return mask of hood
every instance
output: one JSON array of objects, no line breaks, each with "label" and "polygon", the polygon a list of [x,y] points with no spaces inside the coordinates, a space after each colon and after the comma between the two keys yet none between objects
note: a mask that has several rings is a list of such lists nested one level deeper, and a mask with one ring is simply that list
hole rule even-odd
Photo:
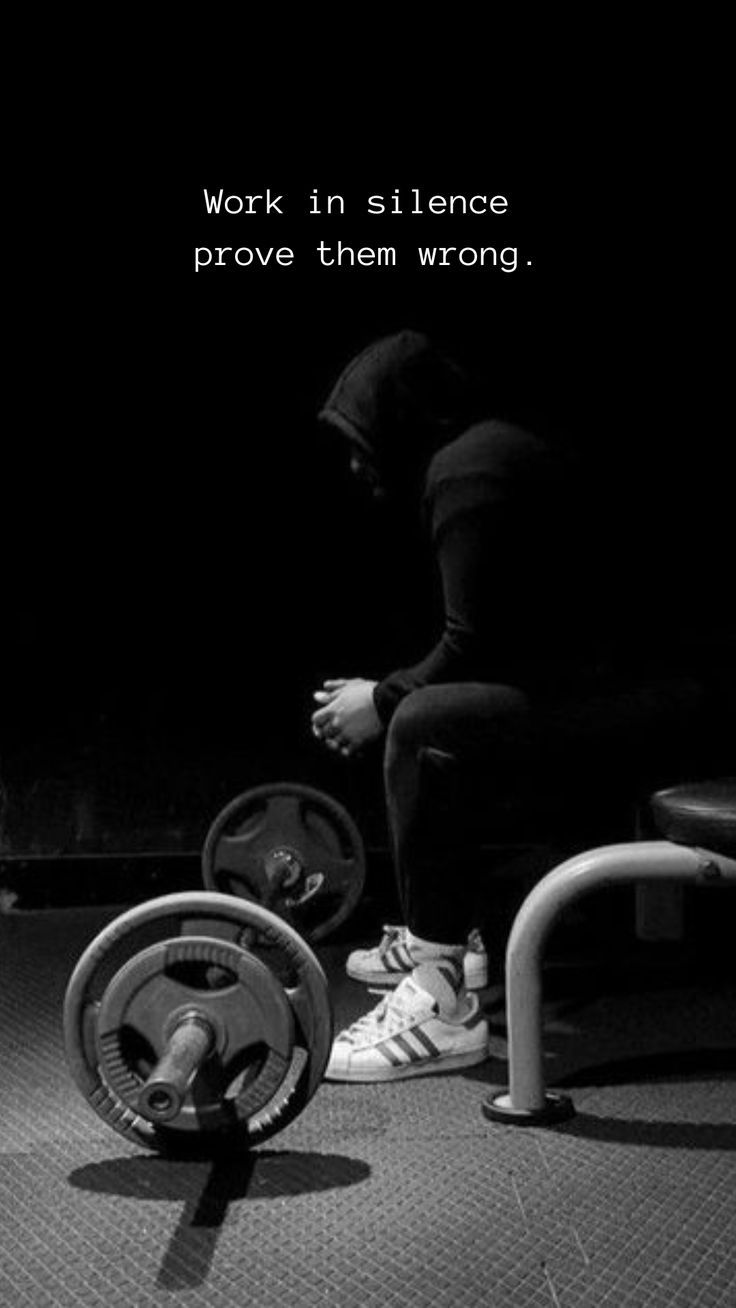
[{"label": "hood", "polygon": [[472,413],[470,380],[464,370],[440,350],[423,334],[407,330],[374,342],[360,353],[342,372],[319,415],[320,419],[363,447],[369,455],[385,485],[389,488],[415,478],[428,464],[436,450],[451,440],[467,425]]}]

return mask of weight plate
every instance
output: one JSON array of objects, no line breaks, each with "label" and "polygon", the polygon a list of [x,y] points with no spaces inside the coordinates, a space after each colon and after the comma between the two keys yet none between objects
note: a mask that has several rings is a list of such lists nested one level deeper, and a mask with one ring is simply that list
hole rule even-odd
[{"label": "weight plate", "polygon": [[330,796],[312,787],[286,782],[256,787],[233,799],[214,820],[205,840],[202,856],[203,881],[207,888],[261,903],[288,921],[302,936],[315,943],[325,938],[347,919],[362,895],[365,879],[365,853],[359,830],[343,806]]},{"label": "weight plate", "polygon": [[[65,1044],[69,1068],[78,1087],[104,1120],[126,1137],[154,1149],[177,1150],[202,1146],[209,1151],[223,1143],[259,1144],[291,1122],[311,1099],[322,1079],[332,1043],[332,1015],[325,973],[306,942],[286,923],[260,905],[214,893],[196,892],[164,896],[130,910],[108,925],[85,950],[69,980],[64,1007]],[[164,1125],[147,1120],[139,1110],[137,1095],[164,1048],[173,1022],[193,1009],[204,1014],[216,1034],[216,1051],[199,1070],[177,1117]]]},{"label": "weight plate", "polygon": [[290,1069],[294,1040],[294,1024],[286,994],[274,974],[260,961],[233,944],[204,937],[187,937],[159,942],[138,953],[116,973],[108,985],[99,1007],[96,1040],[100,1069],[109,1087],[133,1110],[149,1115],[138,1103],[141,1086],[163,1055],[177,1019],[193,1014],[214,1033],[214,1056],[207,1058],[173,1123],[178,1130],[200,1131],[227,1128],[237,1121],[246,1122],[272,1100]]}]

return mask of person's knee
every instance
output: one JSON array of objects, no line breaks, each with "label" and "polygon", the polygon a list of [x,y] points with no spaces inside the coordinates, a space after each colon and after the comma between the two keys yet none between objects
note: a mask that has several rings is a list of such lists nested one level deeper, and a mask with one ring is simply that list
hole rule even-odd
[{"label": "person's knee", "polygon": [[494,755],[527,747],[532,727],[532,715],[528,698],[521,689],[503,684],[460,683],[423,687],[412,692],[399,703],[389,726],[386,751],[392,756],[436,751],[452,756]]},{"label": "person's knee", "polygon": [[429,743],[427,737],[427,715],[425,709],[426,694],[422,689],[410,693],[399,703],[390,721],[387,733],[386,748],[386,761],[408,755],[417,755],[421,749]]}]

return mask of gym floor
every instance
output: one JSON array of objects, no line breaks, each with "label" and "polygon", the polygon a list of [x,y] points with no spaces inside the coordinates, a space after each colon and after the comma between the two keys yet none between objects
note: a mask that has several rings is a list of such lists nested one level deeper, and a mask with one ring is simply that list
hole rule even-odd
[{"label": "gym floor", "polygon": [[[297,1121],[250,1154],[213,1162],[167,1160],[128,1143],[99,1120],[71,1083],[62,1052],[61,1007],[68,975],[84,947],[119,907],[12,911],[0,917],[0,1302],[16,1307],[167,1304],[236,1305],[410,1304],[617,1308],[650,1305],[714,1308],[736,1303],[736,982],[729,970],[666,968],[611,976],[550,969],[546,1035],[549,1084],[567,1086],[579,1111],[563,1126],[517,1130],[485,1121],[480,1106],[490,1086],[505,1084],[507,1071],[502,988],[492,984],[483,996],[492,1027],[492,1059],[466,1073],[374,1086],[322,1085]],[[341,970],[347,943],[318,950],[329,973],[338,1026],[365,1011],[367,995]]]}]

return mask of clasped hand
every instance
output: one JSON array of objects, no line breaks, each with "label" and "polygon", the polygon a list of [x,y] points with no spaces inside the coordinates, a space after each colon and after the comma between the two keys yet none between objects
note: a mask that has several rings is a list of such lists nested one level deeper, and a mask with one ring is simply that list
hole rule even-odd
[{"label": "clasped hand", "polygon": [[373,693],[376,682],[360,678],[325,680],[323,687],[315,692],[313,698],[321,706],[312,715],[312,733],[330,749],[348,757],[359,751],[362,747],[382,734],[384,728],[374,706]]}]

